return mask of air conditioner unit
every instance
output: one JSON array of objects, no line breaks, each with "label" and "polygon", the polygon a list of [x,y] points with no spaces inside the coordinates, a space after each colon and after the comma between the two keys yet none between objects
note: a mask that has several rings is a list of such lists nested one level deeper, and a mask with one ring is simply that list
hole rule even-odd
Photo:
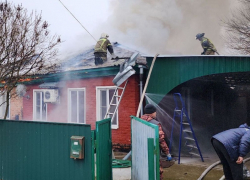
[{"label": "air conditioner unit", "polygon": [[54,103],[52,102],[57,102],[58,96],[59,96],[58,89],[46,89],[42,91],[44,92],[44,97],[44,99],[43,97],[45,103],[49,102]]}]

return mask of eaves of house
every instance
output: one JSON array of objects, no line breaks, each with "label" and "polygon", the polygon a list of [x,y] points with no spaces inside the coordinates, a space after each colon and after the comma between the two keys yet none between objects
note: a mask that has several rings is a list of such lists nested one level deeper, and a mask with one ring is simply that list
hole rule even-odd
[{"label": "eaves of house", "polygon": [[101,77],[112,76],[116,75],[119,70],[119,66],[114,66],[110,67],[106,67],[100,68],[88,69],[74,70],[56,73],[43,75],[39,75],[30,77],[31,81],[26,81],[22,83],[26,84],[37,84],[47,82],[56,82],[61,81],[82,79],[91,78]]}]

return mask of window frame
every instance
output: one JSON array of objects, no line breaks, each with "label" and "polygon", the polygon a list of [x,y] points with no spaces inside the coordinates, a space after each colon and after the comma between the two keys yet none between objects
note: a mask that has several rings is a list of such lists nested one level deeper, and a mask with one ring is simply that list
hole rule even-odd
[{"label": "window frame", "polygon": [[[82,124],[86,124],[86,88],[68,88],[68,101],[67,105],[68,109],[67,107],[68,111],[68,123],[75,123]],[[79,120],[79,115],[78,117],[79,113],[78,114],[79,109],[77,108],[77,111],[78,109],[77,114],[77,122],[71,122],[71,104],[70,106],[71,100],[71,91],[77,91],[77,106],[78,107],[79,106],[78,101],[79,103],[78,95],[78,91],[84,91],[84,104],[83,102],[84,110],[84,123],[80,123]]]},{"label": "window frame", "polygon": [[[3,96],[0,96],[0,106],[1,104],[0,109],[1,112],[0,113],[0,118],[3,119],[4,118],[5,110],[7,104],[3,105],[5,104],[2,104],[4,100],[3,98],[7,97],[6,96],[6,92],[4,92]],[[9,120],[10,120],[10,113],[11,105],[10,96],[8,99],[9,103],[9,107],[8,112],[6,119]],[[7,103],[7,101],[4,102]]]},{"label": "window frame", "polygon": [[[101,95],[101,90],[106,90],[106,95],[107,93],[108,95],[107,91],[108,92],[107,90],[112,90],[110,89],[115,90],[116,88],[116,86],[96,86],[96,120],[99,121],[102,119],[101,116],[100,107],[101,103],[100,99]],[[119,127],[119,109],[118,107],[116,114],[117,119],[117,123],[118,124],[114,125],[112,123],[111,121],[111,128],[114,129],[118,129]],[[109,96],[107,96],[106,102],[108,102],[107,107],[108,108],[109,108],[109,104],[110,104],[109,100]],[[118,102],[118,98],[116,97],[116,101]],[[116,95],[117,95],[118,92],[116,92]]]},{"label": "window frame", "polygon": [[[42,92],[42,94],[44,94],[44,91],[40,89],[34,89],[33,92],[33,121],[41,121],[44,122],[45,120],[45,123],[48,119],[47,118],[48,111],[47,110],[47,103],[45,103],[46,105],[46,110],[45,117],[44,121],[42,118],[41,120],[41,116],[40,114],[40,119],[38,120],[36,118],[36,111],[37,113],[36,108],[37,103],[36,105],[36,103],[37,93],[40,92],[40,97]],[[41,103],[45,101],[43,99],[42,97],[43,97],[43,96],[41,97],[42,100]],[[41,105],[40,103],[40,108],[41,106]],[[41,108],[39,109],[41,110]]]}]

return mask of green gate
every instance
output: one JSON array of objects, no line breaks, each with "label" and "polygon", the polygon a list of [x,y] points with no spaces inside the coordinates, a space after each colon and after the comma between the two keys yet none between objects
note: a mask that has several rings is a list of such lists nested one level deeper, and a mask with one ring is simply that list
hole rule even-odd
[{"label": "green gate", "polygon": [[[67,180],[71,179],[76,180],[84,180],[82,179],[91,180],[92,178],[92,164],[94,163],[91,158],[91,129],[90,125],[77,124],[59,123],[38,122],[30,121],[22,121],[0,120],[0,176],[0,180],[51,180],[49,179],[58,180]],[[76,159],[70,158],[71,136],[84,136],[84,159]]]},{"label": "green gate", "polygon": [[112,180],[112,150],[111,131],[111,119],[109,118],[101,121],[97,121],[96,124],[96,170],[96,179],[99,180]]},{"label": "green gate", "polygon": [[159,164],[159,130],[157,125],[148,122],[139,118],[132,116],[131,117],[131,129],[132,137],[131,135],[132,145],[132,160],[131,179],[134,180],[142,179],[143,180],[158,180],[160,179],[159,174],[160,165]]},{"label": "green gate", "polygon": [[[94,154],[96,149],[96,180],[112,180],[112,153],[111,130],[110,118],[96,122],[96,131],[91,131],[90,125],[82,124],[60,123],[24,121],[0,120],[0,180],[47,180],[51,179],[56,180],[95,180],[95,163]],[[71,140],[72,136],[84,136],[84,159],[75,159],[70,157],[70,151],[72,144]]]}]

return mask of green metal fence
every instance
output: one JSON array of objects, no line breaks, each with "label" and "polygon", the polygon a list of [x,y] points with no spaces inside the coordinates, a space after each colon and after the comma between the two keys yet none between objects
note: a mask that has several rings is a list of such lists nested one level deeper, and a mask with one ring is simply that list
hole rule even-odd
[{"label": "green metal fence", "polygon": [[104,120],[96,122],[96,169],[97,167],[96,172],[97,172],[96,179],[99,180],[112,180],[112,150],[111,131],[111,119],[109,118]]},{"label": "green metal fence", "polygon": [[145,121],[139,118],[132,116],[131,117],[131,123],[132,139],[131,137],[132,143],[132,160],[131,179],[134,180],[142,179],[145,180],[159,180],[159,171],[160,167],[159,162],[159,131],[158,126],[151,123]]},{"label": "green metal fence", "polygon": [[[59,180],[67,180],[71,179],[76,180],[95,180],[95,168],[94,155],[95,145],[97,148],[97,155],[100,160],[97,164],[97,171],[103,164],[101,163],[110,163],[103,166],[112,167],[112,163],[111,160],[107,160],[111,153],[111,132],[110,119],[99,121],[96,127],[99,128],[95,131],[91,131],[90,125],[76,124],[39,122],[29,121],[22,121],[0,120],[0,180],[44,180],[48,179]],[[84,136],[84,159],[74,159],[70,158],[71,138],[73,136]],[[112,180],[112,168],[111,171],[105,173],[105,180]],[[101,174],[96,173],[100,176],[96,179],[103,179]],[[105,132],[109,134],[105,139]],[[99,151],[101,147],[103,150]],[[97,138],[95,142],[95,137]]]}]

